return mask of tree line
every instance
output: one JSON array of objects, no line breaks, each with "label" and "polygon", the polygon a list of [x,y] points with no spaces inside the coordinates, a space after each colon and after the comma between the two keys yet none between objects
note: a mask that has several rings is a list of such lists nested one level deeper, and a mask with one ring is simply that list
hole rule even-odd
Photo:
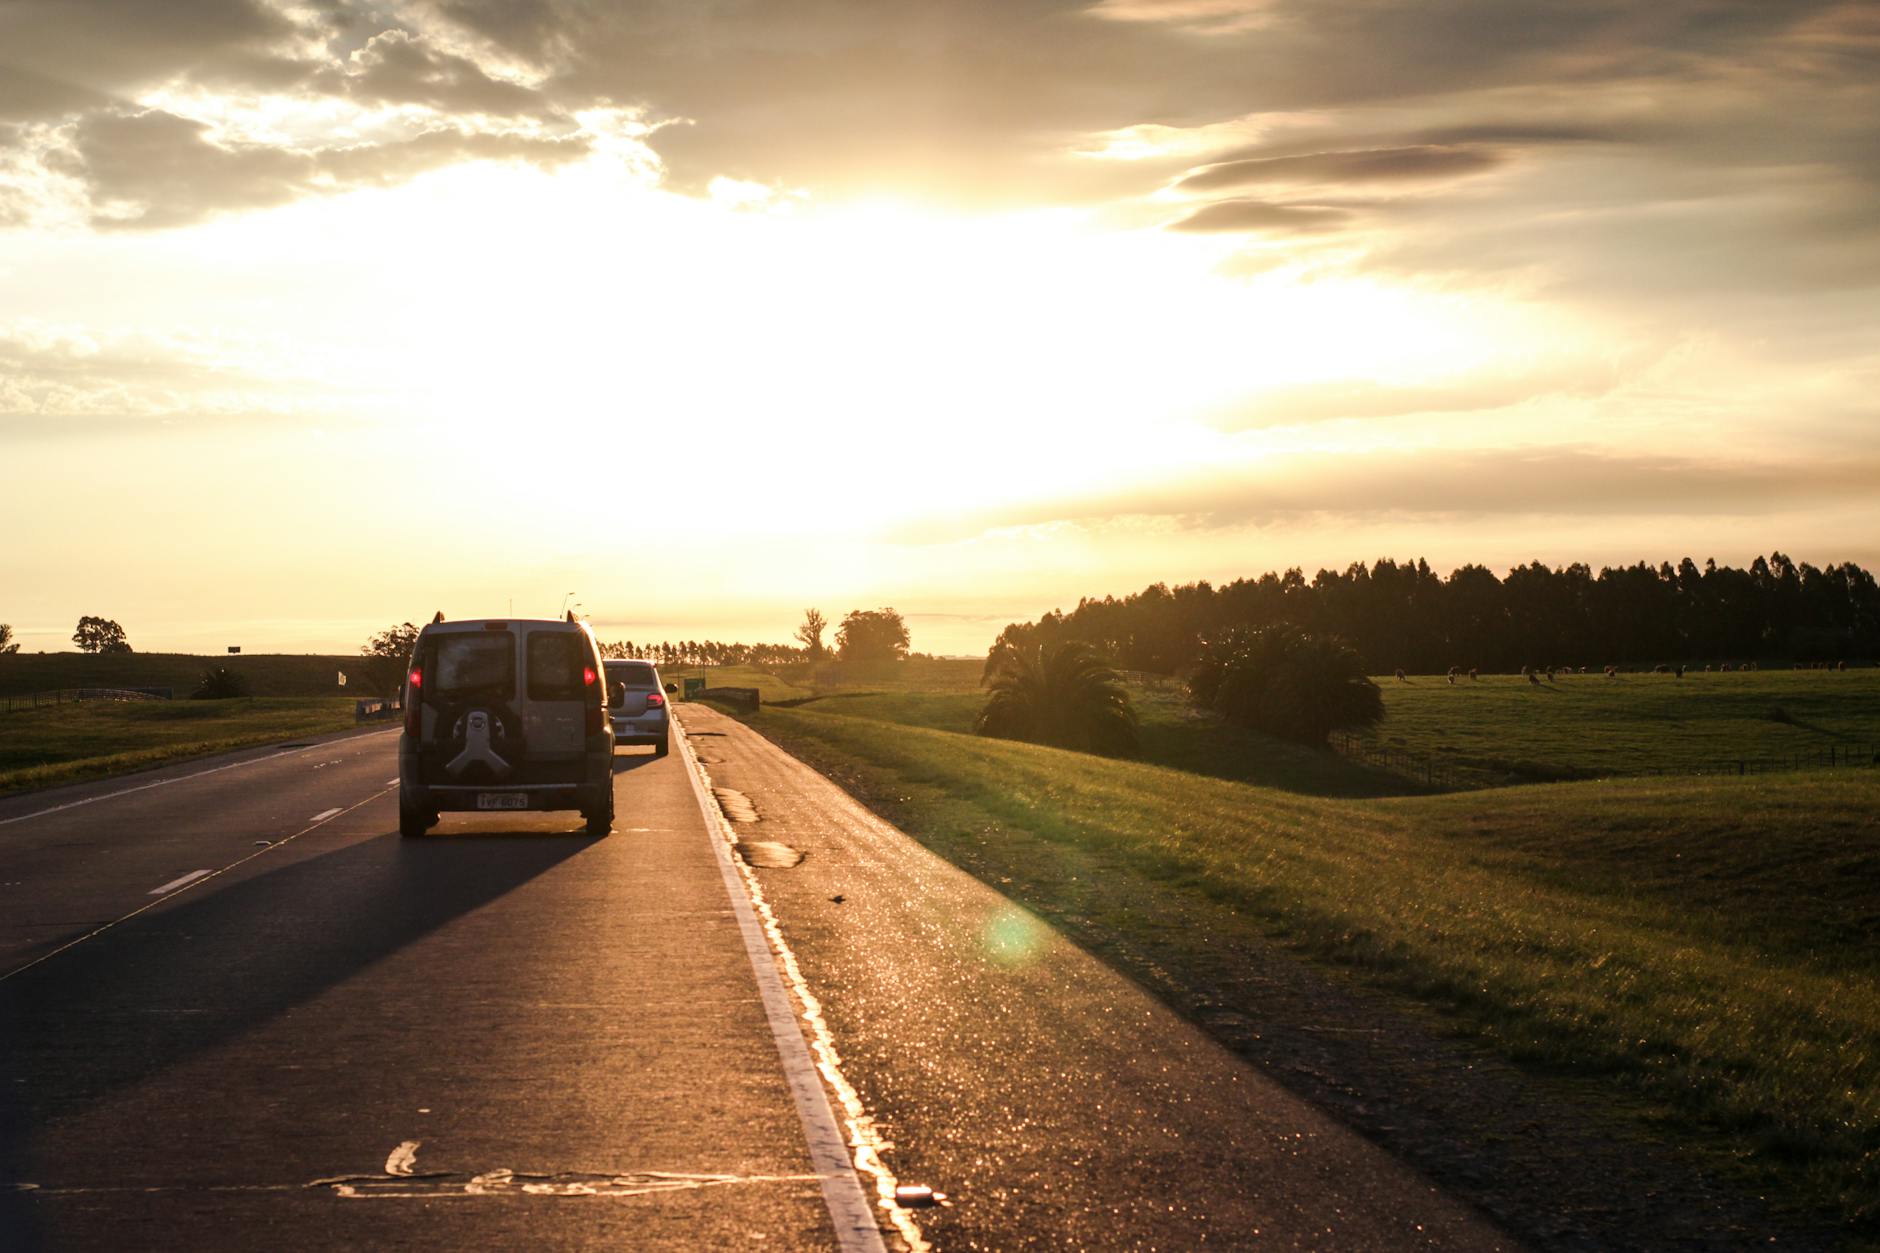
[{"label": "tree line", "polygon": [[1817,568],[1776,552],[1741,569],[1690,560],[1593,569],[1581,562],[1552,568],[1538,561],[1513,568],[1502,578],[1481,565],[1465,565],[1441,577],[1425,561],[1354,563],[1342,571],[1322,569],[1309,582],[1298,567],[1228,583],[1155,584],[1123,598],[1084,599],[1069,613],[1054,611],[1033,622],[1008,624],[994,645],[1034,645],[1063,639],[1089,642],[1125,668],[1160,673],[1192,670],[1206,643],[1232,630],[1286,626],[1347,641],[1370,673],[1445,671],[1452,666],[1508,671],[1531,667],[1718,661],[1831,661],[1880,655],[1880,590],[1873,575],[1851,562]]}]

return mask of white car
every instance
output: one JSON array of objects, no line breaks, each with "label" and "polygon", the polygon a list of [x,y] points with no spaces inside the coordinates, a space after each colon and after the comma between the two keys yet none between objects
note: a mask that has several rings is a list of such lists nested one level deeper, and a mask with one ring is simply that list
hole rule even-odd
[{"label": "white car", "polygon": [[654,663],[638,660],[610,659],[605,662],[611,719],[616,745],[652,745],[656,756],[665,756],[669,750],[670,724],[667,696],[677,690],[673,684],[662,684]]}]

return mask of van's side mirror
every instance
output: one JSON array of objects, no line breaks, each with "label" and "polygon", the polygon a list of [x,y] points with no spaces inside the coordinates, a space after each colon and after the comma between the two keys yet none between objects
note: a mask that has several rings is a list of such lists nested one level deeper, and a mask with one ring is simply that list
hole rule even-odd
[{"label": "van's side mirror", "polygon": [[676,684],[669,682],[664,685],[664,690],[669,694],[676,694],[679,690]]}]

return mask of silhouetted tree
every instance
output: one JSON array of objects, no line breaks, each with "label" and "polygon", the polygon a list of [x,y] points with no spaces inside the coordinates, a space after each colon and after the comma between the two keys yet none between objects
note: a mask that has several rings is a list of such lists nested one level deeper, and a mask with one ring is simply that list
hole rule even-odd
[{"label": "silhouetted tree", "polygon": [[13,640],[13,630],[9,624],[0,623],[0,655],[13,655],[18,653],[20,649],[19,643]]},{"label": "silhouetted tree", "polygon": [[1508,571],[1504,580],[1479,565],[1465,565],[1441,579],[1423,561],[1354,563],[1341,571],[1321,570],[1308,582],[1298,568],[1214,587],[1204,582],[1174,587],[1159,583],[1122,598],[1083,599],[1069,614],[1053,611],[1030,623],[1011,623],[999,634],[998,643],[1031,644],[1060,639],[1082,639],[1124,666],[1173,674],[1195,664],[1202,641],[1234,627],[1254,629],[1284,624],[1345,639],[1357,650],[1368,673],[1470,669],[1512,671],[1524,665],[1591,665],[1712,659],[1827,659],[1880,654],[1880,590],[1871,574],[1850,562],[1818,569],[1778,553],[1740,570],[1687,560],[1592,570],[1579,562],[1554,569],[1535,561]]},{"label": "silhouetted tree", "polygon": [[94,654],[125,654],[133,651],[127,640],[124,629],[115,621],[93,616],[81,616],[72,638],[82,652]]},{"label": "silhouetted tree", "polygon": [[840,658],[845,661],[905,660],[909,647],[909,635],[902,616],[891,607],[872,611],[853,610],[847,615],[837,629],[835,640]]},{"label": "silhouetted tree", "polygon": [[803,621],[793,636],[803,644],[810,660],[821,660],[826,654],[823,635],[828,623],[825,618],[816,608],[805,609]]},{"label": "silhouetted tree", "polygon": [[414,650],[420,629],[409,621],[373,635],[360,651],[365,660],[363,666],[371,691],[389,697],[401,689],[405,676],[405,668]]},{"label": "silhouetted tree", "polygon": [[1283,738],[1313,745],[1325,745],[1332,730],[1372,725],[1383,718],[1382,694],[1366,675],[1360,656],[1338,638],[1306,633],[1287,625],[1253,630],[1237,628],[1206,644],[1188,685],[1195,701],[1233,722]]},{"label": "silhouetted tree", "polygon": [[1120,676],[1093,646],[1078,640],[1032,645],[999,645],[991,651],[981,680],[991,693],[974,726],[977,734],[1114,756],[1133,755],[1138,749],[1137,720]]}]

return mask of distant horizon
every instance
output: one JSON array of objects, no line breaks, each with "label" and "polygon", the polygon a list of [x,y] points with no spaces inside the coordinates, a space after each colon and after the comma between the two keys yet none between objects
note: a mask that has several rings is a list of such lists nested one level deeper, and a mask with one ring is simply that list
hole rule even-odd
[{"label": "distant horizon", "polygon": [[[91,606],[73,612],[70,625],[58,628],[10,621],[22,654],[74,652],[71,636],[80,614],[91,613],[120,622],[135,651],[205,656],[224,655],[227,645],[240,644],[244,653],[339,656],[355,654],[372,634],[407,621],[420,625],[438,610],[374,619],[350,618],[292,623],[277,619],[230,620],[184,627],[159,619],[157,629],[140,628],[136,619]],[[827,640],[844,614],[853,609],[897,608],[909,623],[911,651],[937,656],[983,657],[1006,624],[1033,621],[1052,611],[1069,611],[1082,599],[1129,596],[1159,582],[1174,586],[1206,581],[1217,586],[1298,567],[1309,581],[1321,570],[1344,571],[1352,562],[1270,563],[1231,571],[1155,578],[1014,604],[1010,612],[957,612],[942,608],[910,609],[890,601],[848,604],[826,597],[817,605],[828,620]],[[794,633],[811,601],[788,612],[786,626],[778,616],[758,615],[716,620],[673,618],[656,621],[581,613],[602,640],[656,643],[688,639],[750,644],[795,644]],[[1552,568],[1582,563],[1594,570],[1689,560],[1746,569],[1757,559],[1779,551],[1797,564],[1823,568],[1850,562],[1875,573],[1875,556],[1855,554],[1817,558],[1774,545],[1744,557],[1698,556],[1694,553],[1597,561],[1581,556],[1558,561],[1536,556],[1501,562],[1467,559],[1450,564],[1427,563],[1444,580],[1465,564],[1485,566],[1501,578],[1512,568],[1537,559]],[[503,607],[474,607],[446,617],[555,617],[554,612],[506,614]],[[1427,557],[1393,557],[1386,554],[1360,559],[1367,567],[1382,559],[1410,565]]]}]

